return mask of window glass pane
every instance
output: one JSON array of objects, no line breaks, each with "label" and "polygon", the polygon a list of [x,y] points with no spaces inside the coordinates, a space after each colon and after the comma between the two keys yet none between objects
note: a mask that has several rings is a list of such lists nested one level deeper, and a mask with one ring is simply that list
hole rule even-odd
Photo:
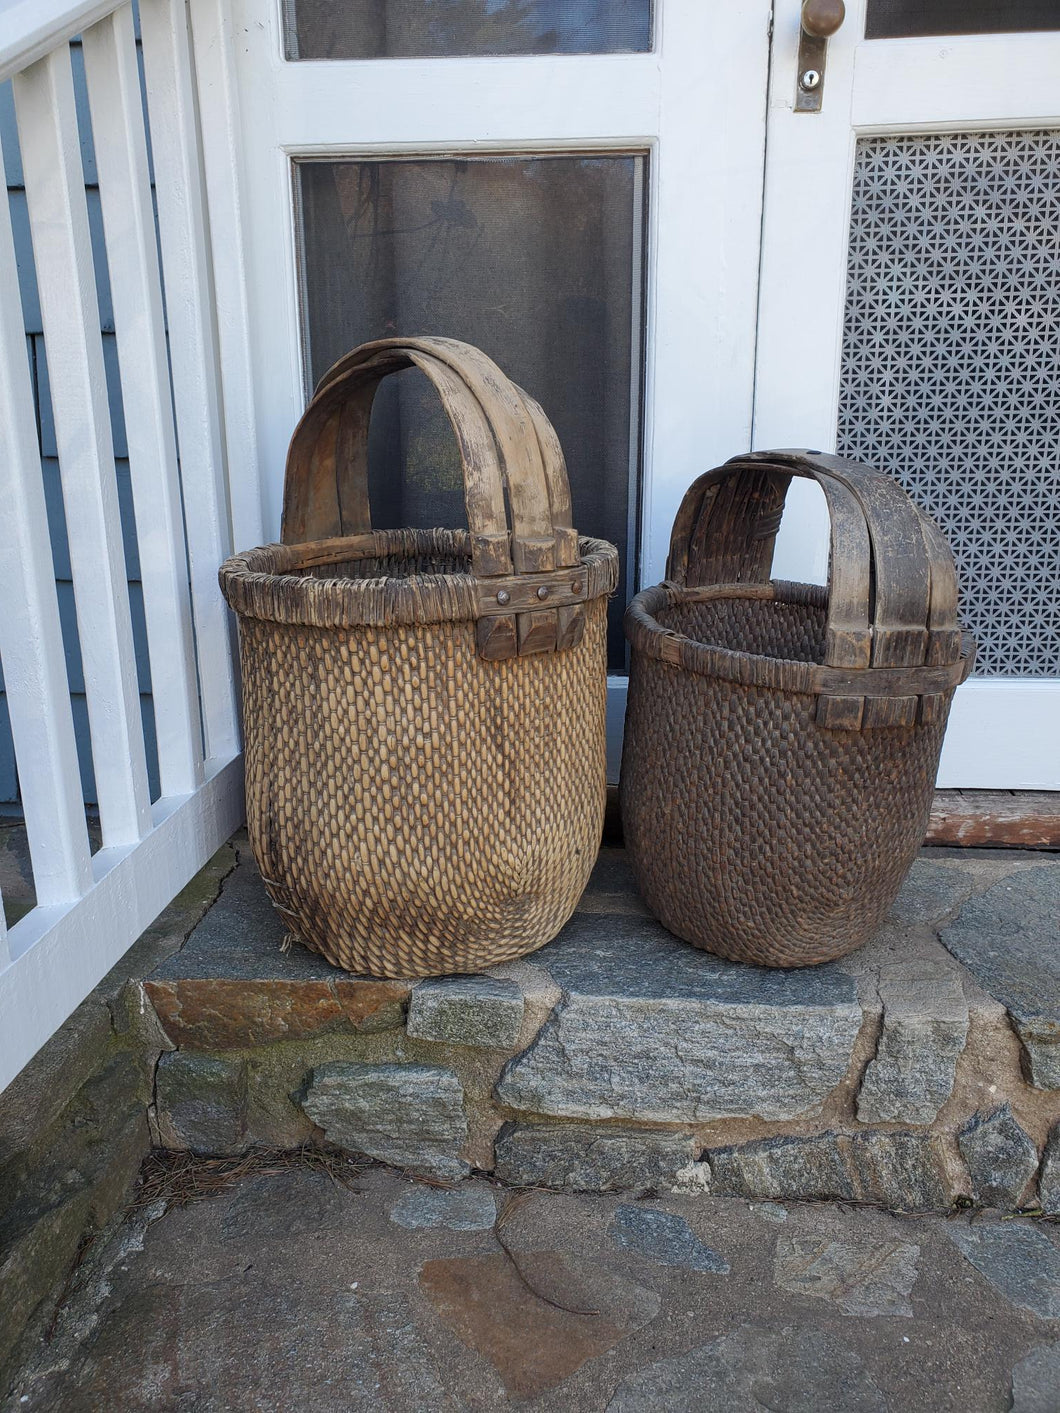
[{"label": "window glass pane", "polygon": [[866,38],[877,38],[998,33],[1060,29],[1060,0],[926,0],[868,0],[866,23]]},{"label": "window glass pane", "polygon": [[651,48],[651,0],[286,0],[287,58],[292,59],[355,59],[388,57],[637,52]]},{"label": "window glass pane", "polygon": [[[611,607],[609,646],[611,666],[621,668],[625,660],[621,618],[634,563],[640,385],[641,265],[644,207],[644,156],[624,155],[514,158],[304,161],[297,164],[301,212],[304,338],[311,385],[340,356],[365,340],[401,334],[437,334],[466,340],[487,352],[512,379],[540,402],[556,428],[566,454],[576,528],[619,545],[624,576]],[[412,369],[382,383],[371,422],[370,492],[375,527],[466,526],[459,461],[449,424],[427,380]]]},{"label": "window glass pane", "polygon": [[838,428],[838,450],[895,474],[947,532],[959,572],[963,621],[978,639],[977,673],[1035,677],[1060,675],[1060,386],[1056,377],[1060,317],[1060,130],[868,137],[857,143]]}]

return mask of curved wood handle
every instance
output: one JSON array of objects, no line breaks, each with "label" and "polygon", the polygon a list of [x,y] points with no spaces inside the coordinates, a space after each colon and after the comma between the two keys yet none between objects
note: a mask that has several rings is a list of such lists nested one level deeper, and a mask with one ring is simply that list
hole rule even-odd
[{"label": "curved wood handle", "polygon": [[[417,365],[435,385],[457,437],[462,462],[474,573],[481,577],[550,571],[577,563],[577,537],[570,524],[570,495],[558,439],[539,405],[526,397],[486,355],[466,344],[443,338],[394,338],[366,344],[346,355],[325,374],[292,438],[287,461],[282,538],[285,543],[367,532],[371,527],[367,487],[368,427],[375,391],[385,375]],[[509,538],[504,493],[511,507],[512,533]]]},{"label": "curved wood handle", "polygon": [[580,569],[578,534],[572,525],[571,498],[564,459],[557,436],[541,406],[510,381],[487,355],[467,344],[443,337],[389,338],[368,343],[346,355],[323,376],[293,436],[287,458],[281,538],[285,544],[368,534],[371,528],[368,488],[368,428],[377,386],[387,374],[416,365],[436,388],[457,438],[462,464],[473,573],[482,583],[477,634],[479,655],[493,659],[576,646],[584,632],[587,579]]},{"label": "curved wood handle", "polygon": [[470,524],[482,536],[502,537],[506,529],[501,472],[492,433],[479,403],[448,370],[423,357],[391,350],[352,364],[315,395],[292,436],[287,459],[281,539],[287,544],[369,532],[371,528],[367,481],[368,424],[376,390],[383,376],[418,363],[436,387],[455,431],[465,469],[465,488]]},{"label": "curved wood handle", "polygon": [[953,663],[960,656],[955,573],[944,537],[895,481],[866,466],[823,453],[787,450],[746,454],[700,477],[690,488],[675,520],[667,572],[670,579],[683,586],[724,582],[767,582],[785,497],[793,474],[816,480],[826,496],[831,524],[828,625],[825,659],[827,666],[841,668],[894,667]]}]

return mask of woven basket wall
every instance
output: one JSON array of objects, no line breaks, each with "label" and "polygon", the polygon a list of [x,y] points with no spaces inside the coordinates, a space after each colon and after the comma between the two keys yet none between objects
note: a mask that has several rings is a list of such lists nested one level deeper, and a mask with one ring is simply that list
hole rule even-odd
[{"label": "woven basket wall", "polygon": [[[239,616],[244,699],[248,830],[270,896],[295,937],[339,966],[380,976],[419,976],[479,970],[545,945],[567,921],[585,885],[599,845],[605,800],[606,604],[617,580],[617,550],[603,542],[566,535],[568,566],[524,574],[533,623],[510,622],[512,651],[502,614],[483,620],[483,577],[475,572],[475,536],[465,531],[362,530],[351,536],[265,547],[228,560],[220,576],[225,595]],[[480,367],[463,346],[435,340],[396,340],[377,345],[384,371],[445,352],[449,371]],[[546,603],[577,582],[576,618],[568,646],[558,646],[554,609],[549,647]],[[522,593],[517,572],[502,579],[514,607]],[[502,419],[478,384],[492,426]],[[285,529],[291,524],[295,492],[288,495]]]},{"label": "woven basket wall", "polygon": [[[957,636],[952,563],[931,526],[928,576],[921,610],[920,663],[872,668],[870,643],[886,640],[872,625],[874,565],[846,565],[866,591],[866,668],[830,668],[829,591],[822,587],[768,582],[772,547],[790,474],[805,474],[803,459],[765,453],[738,463],[749,484],[710,491],[678,519],[668,581],[634,598],[625,620],[632,653],[621,783],[623,831],[638,884],[651,911],[677,936],[726,958],[767,966],[800,966],[837,958],[872,937],[890,908],[925,835],[949,707],[956,684],[970,671],[974,647]],[[856,483],[865,469],[821,457]],[[910,502],[909,535],[921,535],[924,522]],[[870,535],[858,545],[884,553],[885,541]],[[833,537],[833,560],[846,551]]]}]

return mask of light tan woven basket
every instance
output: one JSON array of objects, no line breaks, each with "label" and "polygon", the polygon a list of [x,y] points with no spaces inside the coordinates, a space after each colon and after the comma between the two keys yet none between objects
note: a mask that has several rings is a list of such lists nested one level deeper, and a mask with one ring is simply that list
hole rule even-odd
[{"label": "light tan woven basket", "polygon": [[[587,880],[600,841],[605,795],[606,603],[617,582],[618,550],[605,542],[578,537],[572,526],[569,489],[559,441],[540,407],[480,352],[455,340],[387,339],[356,349],[326,373],[292,439],[287,465],[282,542],[233,557],[220,569],[221,590],[239,617],[243,681],[248,829],[267,891],[296,938],[338,966],[382,976],[417,976],[472,971],[527,953],[547,943],[569,918]],[[469,530],[371,530],[367,494],[367,431],[374,392],[384,375],[414,365],[425,373],[440,394],[461,448]]]}]

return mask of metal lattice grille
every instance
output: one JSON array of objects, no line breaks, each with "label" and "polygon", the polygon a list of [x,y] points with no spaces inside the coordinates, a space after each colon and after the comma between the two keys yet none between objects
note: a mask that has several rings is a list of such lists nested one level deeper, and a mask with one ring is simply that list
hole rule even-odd
[{"label": "metal lattice grille", "polygon": [[838,427],[839,450],[895,474],[946,531],[954,551],[961,585],[963,621],[979,640],[978,672],[985,675],[1060,676],[1060,130],[881,137],[859,141],[855,167]]}]

